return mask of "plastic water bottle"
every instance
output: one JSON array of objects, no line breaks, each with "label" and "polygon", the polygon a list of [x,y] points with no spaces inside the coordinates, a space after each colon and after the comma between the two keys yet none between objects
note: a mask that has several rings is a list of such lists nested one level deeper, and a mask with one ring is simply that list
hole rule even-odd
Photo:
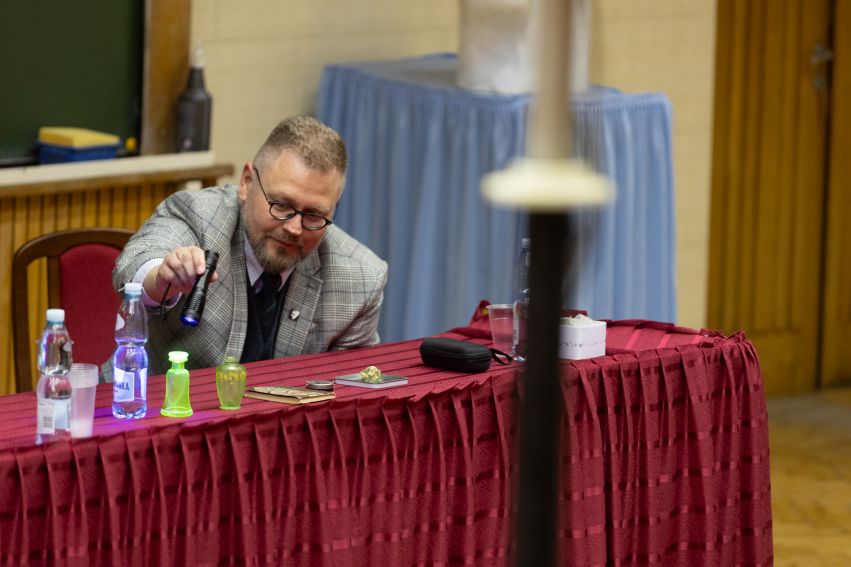
[{"label": "plastic water bottle", "polygon": [[37,414],[36,443],[40,444],[59,439],[70,438],[70,410],[72,387],[67,375],[72,366],[72,342],[64,323],[65,313],[63,309],[48,309],[46,315],[46,325],[39,341],[37,365],[40,372],[40,377],[36,387],[37,401]]},{"label": "plastic water bottle", "polygon": [[148,357],[145,346],[148,337],[147,314],[141,302],[142,285],[137,283],[126,283],[124,289],[124,297],[116,317],[115,336],[117,347],[113,356],[113,400],[112,411],[115,418],[135,419],[145,417],[147,409],[146,395],[147,381]]},{"label": "plastic water bottle", "polygon": [[187,86],[179,96],[177,112],[177,152],[209,150],[211,117],[212,99],[209,93],[205,88],[203,52],[200,47],[196,47],[191,54],[190,69]]},{"label": "plastic water bottle", "polygon": [[525,237],[521,243],[521,250],[515,267],[514,282],[515,289],[513,347],[513,354],[516,360],[522,362],[526,360],[527,356],[526,331],[529,303],[529,277],[531,240]]}]

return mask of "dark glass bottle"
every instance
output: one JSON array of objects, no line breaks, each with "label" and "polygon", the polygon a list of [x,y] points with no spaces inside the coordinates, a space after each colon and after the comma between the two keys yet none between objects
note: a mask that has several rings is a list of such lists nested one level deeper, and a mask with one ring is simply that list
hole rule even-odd
[{"label": "dark glass bottle", "polygon": [[203,53],[200,47],[194,50],[191,60],[187,87],[180,95],[178,100],[176,138],[177,152],[202,151],[208,150],[210,146],[210,132],[212,99],[204,84],[204,74]]}]

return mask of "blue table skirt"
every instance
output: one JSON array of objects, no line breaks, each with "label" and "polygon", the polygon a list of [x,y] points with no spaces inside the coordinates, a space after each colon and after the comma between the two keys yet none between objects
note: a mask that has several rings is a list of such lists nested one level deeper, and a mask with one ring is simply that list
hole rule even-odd
[{"label": "blue table skirt", "polygon": [[[481,298],[499,303],[513,300],[513,272],[521,238],[527,235],[527,215],[489,205],[480,194],[481,175],[503,167],[524,151],[530,95],[505,96],[468,92],[453,86],[457,61],[454,54],[438,54],[410,59],[328,66],[323,73],[318,96],[318,117],[341,133],[349,149],[349,174],[334,221],[390,263],[390,276],[385,293],[380,332],[384,342],[431,335],[466,322],[472,308]],[[574,151],[613,180],[617,197],[613,205],[599,210],[578,212],[578,246],[571,272],[577,277],[572,294],[565,296],[565,306],[589,310],[591,317],[619,319],[638,318],[672,322],[676,319],[673,179],[671,149],[671,108],[663,94],[629,94],[598,87],[574,98]]]}]

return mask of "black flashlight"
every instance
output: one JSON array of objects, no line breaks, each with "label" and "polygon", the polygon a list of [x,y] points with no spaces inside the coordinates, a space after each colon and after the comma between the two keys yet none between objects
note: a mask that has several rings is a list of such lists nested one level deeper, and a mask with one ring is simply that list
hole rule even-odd
[{"label": "black flashlight", "polygon": [[181,313],[181,320],[183,324],[194,327],[197,326],[202,316],[206,300],[206,293],[212,276],[215,271],[219,257],[219,253],[205,249],[205,258],[206,268],[204,273],[197,278],[196,282],[186,300]]}]

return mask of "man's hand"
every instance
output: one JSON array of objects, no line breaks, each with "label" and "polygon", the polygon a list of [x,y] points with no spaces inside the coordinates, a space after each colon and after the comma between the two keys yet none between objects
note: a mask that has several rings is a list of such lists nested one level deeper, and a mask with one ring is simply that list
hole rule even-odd
[{"label": "man's hand", "polygon": [[[188,293],[194,285],[198,277],[205,272],[206,267],[204,250],[197,246],[178,247],[165,256],[162,263],[149,271],[145,278],[144,283],[145,292],[150,298],[164,302],[179,293]],[[213,283],[218,280],[218,275],[216,271],[209,282]],[[165,295],[167,289],[169,295]]]}]

